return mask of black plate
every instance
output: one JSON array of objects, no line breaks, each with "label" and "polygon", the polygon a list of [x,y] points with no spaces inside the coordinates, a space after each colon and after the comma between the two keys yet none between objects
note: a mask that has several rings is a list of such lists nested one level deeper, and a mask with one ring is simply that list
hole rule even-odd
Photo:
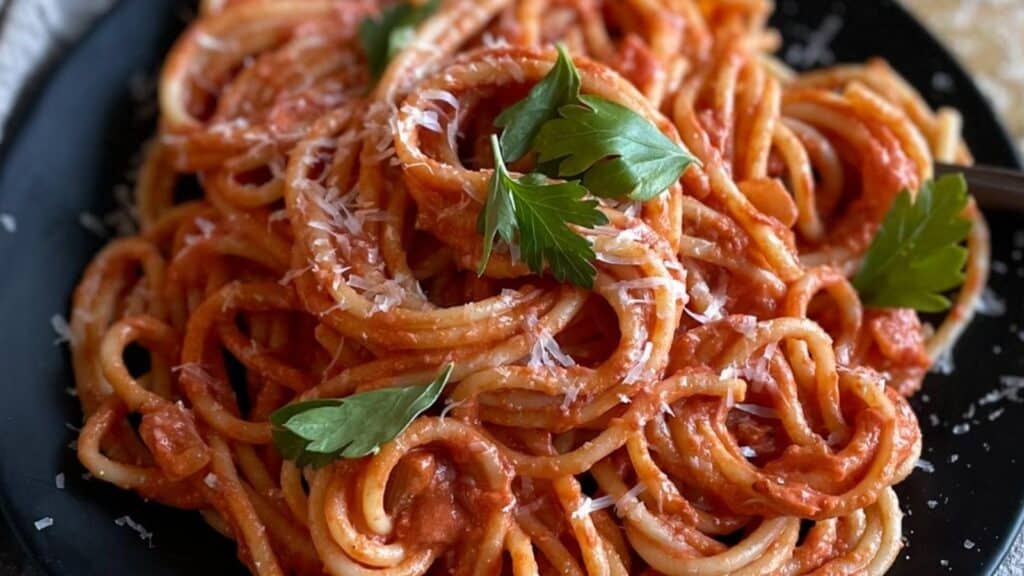
[{"label": "black plate", "polygon": [[[140,115],[131,93],[142,93],[190,10],[190,3],[173,0],[121,0],[109,15],[67,55],[45,83],[24,100],[0,157],[0,212],[16,215],[17,233],[0,232],[0,265],[6,274],[0,284],[0,399],[0,503],[18,544],[47,573],[64,576],[242,574],[231,544],[204,526],[196,514],[162,509],[97,481],[86,481],[68,445],[76,435],[64,425],[81,419],[75,401],[63,392],[73,382],[66,349],[55,346],[50,316],[66,312],[71,291],[83,267],[104,242],[77,224],[80,212],[103,214],[111,209],[113,188],[122,181],[140,142],[152,128],[152,120]],[[956,349],[957,372],[949,376],[932,375],[915,403],[925,434],[925,458],[934,463],[935,473],[917,472],[898,489],[908,515],[904,522],[907,546],[893,574],[988,574],[997,566],[1016,530],[1024,497],[1024,458],[1019,443],[1024,434],[1024,404],[1001,402],[1002,416],[989,422],[996,405],[978,405],[976,400],[999,388],[1001,375],[1024,374],[1024,234],[1014,243],[1019,214],[989,213],[998,265],[991,287],[1007,299],[1005,316],[980,318],[971,327]],[[1019,166],[1011,142],[967,76],[928,34],[893,2],[859,0],[843,2],[780,0],[776,20],[787,40],[786,54],[798,65],[817,65],[885,56],[934,103],[959,107],[966,119],[966,136],[979,161],[1011,167]],[[125,515],[153,531],[152,548],[128,527],[114,522]],[[32,522],[48,515],[56,523],[39,533]],[[66,474],[66,490],[56,490],[53,479],[58,472]],[[964,421],[972,427],[966,435],[953,432]],[[834,36],[824,51],[813,48]],[[975,414],[964,417],[974,402]]]}]

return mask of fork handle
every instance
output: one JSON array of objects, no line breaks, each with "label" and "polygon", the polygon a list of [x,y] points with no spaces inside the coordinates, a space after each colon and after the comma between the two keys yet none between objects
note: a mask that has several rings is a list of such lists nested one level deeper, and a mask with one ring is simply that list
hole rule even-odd
[{"label": "fork handle", "polygon": [[1013,170],[980,165],[974,166],[967,166],[951,164],[938,163],[934,165],[936,176],[958,173],[962,173],[966,178],[969,192],[983,209],[998,209],[1020,211],[1024,211],[1024,173]]}]

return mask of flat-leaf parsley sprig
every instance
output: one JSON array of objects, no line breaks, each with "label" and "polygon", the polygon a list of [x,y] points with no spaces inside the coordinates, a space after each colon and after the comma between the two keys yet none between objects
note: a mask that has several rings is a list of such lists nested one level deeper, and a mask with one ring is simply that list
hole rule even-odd
[{"label": "flat-leaf parsley sprig", "polygon": [[380,78],[383,74],[392,58],[410,42],[415,35],[417,26],[436,12],[440,4],[440,0],[429,0],[419,3],[405,1],[385,7],[376,17],[368,17],[361,22],[358,33],[371,72],[374,78]]},{"label": "flat-leaf parsley sprig", "polygon": [[494,121],[495,126],[503,129],[500,141],[502,154],[507,162],[515,162],[529,153],[538,134],[545,123],[557,118],[559,110],[564,106],[582,103],[580,94],[581,84],[580,75],[564,45],[558,43],[557,48],[558,55],[555,64],[546,76],[531,89],[527,97],[502,112]]},{"label": "flat-leaf parsley sprig", "polygon": [[[587,193],[610,199],[650,200],[668,189],[697,159],[643,117],[618,103],[596,96],[581,96],[581,77],[565,47],[559,44],[557,59],[548,74],[530,90],[528,96],[499,114],[494,124],[502,130],[500,140],[494,139],[495,171],[477,227],[483,236],[483,251],[478,273],[483,274],[498,235],[510,245],[518,241],[524,260],[532,271],[542,273],[546,261],[555,279],[590,288],[596,275],[595,255],[589,241],[575,232],[569,224],[588,228],[608,222],[594,201],[584,200]],[[508,174],[505,164],[519,159],[536,151],[539,171],[566,182],[552,183],[539,174],[528,174],[517,181]]]},{"label": "flat-leaf parsley sprig", "polygon": [[528,174],[517,180],[511,176],[506,167],[497,136],[492,136],[495,168],[490,183],[487,200],[478,220],[478,228],[484,237],[484,251],[478,272],[483,272],[490,257],[495,236],[499,236],[508,244],[518,242],[523,259],[531,270],[540,271],[546,260],[554,277],[560,281],[567,281],[580,286],[591,287],[597,272],[592,262],[596,257],[590,242],[571,229],[569,224],[590,228],[608,223],[607,217],[600,211],[596,200],[586,199],[587,189],[575,182],[549,183],[547,178],[540,174]]},{"label": "flat-leaf parsley sprig", "polygon": [[293,461],[299,466],[312,466],[318,468],[338,459],[360,458],[378,452],[381,445],[392,440],[400,434],[420,415],[435,404],[450,379],[454,366],[450,362],[431,383],[425,385],[373,390],[334,400],[319,400],[295,403],[280,408],[271,415],[273,442],[283,457]]},{"label": "flat-leaf parsley sprig", "polygon": [[950,307],[950,301],[942,294],[963,284],[967,250],[962,244],[971,230],[971,221],[960,216],[968,203],[967,185],[963,175],[957,174],[925,182],[913,200],[909,191],[904,190],[895,199],[865,256],[861,267],[853,283],[865,306],[883,308],[912,308],[922,312],[940,312]]},{"label": "flat-leaf parsley sprig", "polygon": [[666,136],[654,125],[641,116],[620,104],[594,96],[582,96],[582,105],[568,105],[559,109],[560,117],[545,123],[534,141],[540,164],[560,160],[557,176],[563,178],[582,178],[583,185],[593,194],[603,197],[647,201],[659,195],[676,182],[690,165],[698,162],[694,157]]}]

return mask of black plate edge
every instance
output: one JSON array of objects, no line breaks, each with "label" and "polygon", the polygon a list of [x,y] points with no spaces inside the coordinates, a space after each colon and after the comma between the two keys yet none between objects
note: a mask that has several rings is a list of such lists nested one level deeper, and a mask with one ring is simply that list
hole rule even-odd
[{"label": "black plate edge", "polygon": [[[1022,156],[1004,121],[998,114],[992,101],[979,87],[958,56],[950,50],[944,42],[911,10],[897,1],[894,5],[896,10],[904,13],[911,25],[919,29],[920,33],[928,37],[954,66],[957,73],[969,81],[958,85],[958,90],[966,90],[986,104],[983,110],[989,121],[999,129],[998,138],[1007,142],[1015,164],[1007,168],[1022,169]],[[1000,551],[992,556],[992,560],[985,569],[989,575],[994,575],[1010,554],[1012,548],[1024,529],[1024,507],[1019,507],[1016,521],[1010,532],[1009,537],[1004,540]],[[1017,194],[1024,198],[1024,189]],[[983,212],[986,207],[982,205]]]},{"label": "black plate edge", "polygon": [[[0,167],[6,166],[12,146],[19,138],[25,124],[33,115],[38,104],[39,96],[51,82],[58,71],[70,65],[68,56],[91,38],[100,34],[124,5],[120,0],[116,0],[76,37],[55,47],[28,77],[5,121],[0,126]],[[25,536],[28,527],[23,527],[14,521],[6,493],[0,489],[0,520],[4,521],[0,529],[7,529],[13,542],[23,554],[19,569],[28,571],[26,576],[35,573],[62,576],[49,569],[39,560],[40,556]],[[0,24],[9,16],[10,1],[0,11]],[[65,362],[70,362],[70,354],[66,350],[61,352]],[[68,305],[71,297],[69,293]]]},{"label": "black plate edge", "polygon": [[[956,73],[966,78],[969,82],[958,84],[958,90],[966,90],[985,103],[984,113],[999,130],[997,137],[1008,143],[1015,164],[1006,168],[1022,169],[1022,156],[1004,121],[997,113],[992,101],[979,87],[958,56],[949,49],[927,25],[912,11],[899,3],[894,3],[895,9],[904,13],[913,26],[930,39],[954,66]],[[990,576],[995,575],[999,568],[1009,556],[1013,546],[1024,530],[1024,507],[1019,507],[1015,524],[1010,531],[1009,537],[1004,540],[998,553],[992,555],[992,560],[985,569]],[[1024,189],[1017,194],[1024,198]],[[1024,210],[1018,212],[1024,215]],[[983,212],[986,207],[982,205]]]}]

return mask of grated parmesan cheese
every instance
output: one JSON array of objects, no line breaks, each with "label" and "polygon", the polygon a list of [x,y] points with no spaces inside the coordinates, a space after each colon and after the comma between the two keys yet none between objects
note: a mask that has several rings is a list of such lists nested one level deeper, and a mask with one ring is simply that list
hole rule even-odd
[{"label": "grated parmesan cheese", "polygon": [[216,225],[211,221],[202,217],[198,217],[200,218],[196,218],[195,223],[197,227],[200,231],[204,238],[208,238],[212,235],[216,228]]},{"label": "grated parmesan cheese", "polygon": [[503,36],[496,36],[489,31],[485,31],[482,37],[482,42],[485,47],[490,48],[502,48],[510,46],[508,40]]},{"label": "grated parmesan cheese", "polygon": [[318,194],[311,194],[312,199],[319,209],[329,216],[330,223],[310,222],[310,226],[336,236],[335,229],[343,229],[352,234],[361,234],[363,230],[363,224],[368,221],[381,221],[386,219],[386,215],[370,206],[360,206],[358,200],[358,190],[353,189],[343,195],[334,186]]},{"label": "grated parmesan cheese", "polygon": [[55,477],[55,485],[58,490],[64,490],[65,486],[65,473],[58,473]]},{"label": "grated parmesan cheese", "polygon": [[622,513],[624,507],[638,498],[638,496],[646,491],[646,486],[642,483],[638,483],[622,495],[615,503],[616,512]]},{"label": "grated parmesan cheese", "polygon": [[639,298],[632,297],[631,292],[635,290],[642,291],[653,291],[659,289],[666,289],[669,294],[685,304],[688,300],[685,284],[673,278],[665,277],[647,277],[641,279],[622,281],[611,284],[607,289],[612,291],[625,306],[640,305],[646,305],[652,302],[646,293]]},{"label": "grated parmesan cheese", "polygon": [[741,378],[752,384],[751,389],[758,392],[765,386],[773,383],[770,371],[772,359],[778,348],[778,342],[771,342],[765,346],[760,356],[748,361],[742,365],[730,365],[720,372],[719,378],[725,380],[736,378]]},{"label": "grated parmesan cheese", "polygon": [[429,89],[424,91],[420,94],[425,100],[432,101],[441,101],[447,103],[454,109],[459,109],[459,102],[455,95],[446,90],[438,89]]},{"label": "grated parmesan cheese", "polygon": [[113,193],[117,208],[104,216],[105,225],[114,230],[117,236],[131,236],[137,234],[138,228],[139,215],[132,188],[124,183],[114,187]]},{"label": "grated parmesan cheese", "polygon": [[738,410],[760,417],[772,419],[779,419],[779,414],[775,409],[755,404],[747,403],[737,403],[732,407]]},{"label": "grated parmesan cheese", "polygon": [[[702,324],[721,319],[725,317],[725,307],[728,302],[726,290],[726,286],[723,284],[716,287],[714,291],[710,293],[710,301],[702,314],[702,318],[698,318],[698,315],[687,310],[687,314]],[[756,325],[756,317],[749,317],[754,320]],[[706,284],[703,289],[707,291]]]},{"label": "grated parmesan cheese", "polygon": [[623,204],[620,208],[625,216],[629,218],[636,218],[642,210],[642,203],[637,201],[631,201]]},{"label": "grated parmesan cheese", "polygon": [[748,337],[752,336],[757,327],[757,317],[750,315],[737,315],[729,318],[729,326],[741,334]]},{"label": "grated parmesan cheese", "polygon": [[83,212],[79,214],[78,219],[79,224],[86,230],[101,238],[107,237],[109,233],[103,222],[95,215],[89,212]]},{"label": "grated parmesan cheese", "polygon": [[650,359],[653,349],[653,343],[649,341],[645,343],[640,356],[624,377],[623,383],[627,384],[631,384],[639,380],[643,377],[646,365]]},{"label": "grated parmesan cheese", "polygon": [[531,349],[530,356],[527,365],[532,368],[546,368],[550,369],[558,367],[563,367],[567,368],[576,365],[575,361],[568,355],[563,352],[555,339],[545,330],[541,330]]},{"label": "grated parmesan cheese", "polygon": [[70,344],[74,343],[74,335],[66,319],[61,314],[54,314],[50,319],[51,326],[57,337],[54,341],[54,345],[58,345],[66,343]]},{"label": "grated parmesan cheese", "polygon": [[406,114],[409,122],[412,126],[421,126],[429,131],[441,134],[445,132],[441,125],[438,113],[433,110],[425,110],[408,105],[402,107],[402,112]]},{"label": "grated parmesan cheese", "polygon": [[152,540],[153,538],[153,533],[145,529],[145,527],[134,520],[130,516],[126,515],[115,519],[114,523],[118,526],[126,526],[137,533],[140,538],[147,543],[150,548],[154,547]]},{"label": "grated parmesan cheese", "polygon": [[390,279],[374,284],[368,280],[358,275],[350,275],[347,281],[350,287],[363,291],[363,295],[366,299],[371,301],[371,315],[379,312],[386,313],[399,305],[403,300],[404,291],[400,283],[401,278]]},{"label": "grated parmesan cheese", "polygon": [[212,52],[218,52],[222,53],[231,51],[234,43],[214,36],[204,31],[201,30],[196,33],[196,44],[203,48]]},{"label": "grated parmesan cheese", "polygon": [[807,34],[805,42],[792,44],[784,55],[784,60],[792,66],[799,68],[808,68],[818,66],[827,66],[834,63],[836,57],[829,47],[844,26],[844,20],[835,14],[828,14],[818,28]]},{"label": "grated parmesan cheese", "polygon": [[608,250],[598,250],[594,252],[598,261],[614,265],[623,266],[641,265],[645,260],[644,255],[630,256],[620,256]]},{"label": "grated parmesan cheese", "polygon": [[953,77],[945,71],[936,71],[931,78],[931,88],[937,92],[948,93],[952,92],[955,86]]},{"label": "grated parmesan cheese", "polygon": [[962,415],[963,418],[968,420],[974,418],[976,411],[976,405],[972,402],[967,409]]},{"label": "grated parmesan cheese", "polygon": [[314,265],[312,262],[307,266],[300,269],[290,270],[277,282],[282,286],[286,286],[308,272],[310,272],[314,269]]},{"label": "grated parmesan cheese", "polygon": [[592,499],[588,497],[584,497],[581,505],[572,512],[571,518],[575,520],[579,520],[584,518],[597,511],[613,507],[616,503],[615,499],[610,495],[606,495],[596,499]]},{"label": "grated parmesan cheese", "polygon": [[456,402],[452,402],[451,399],[446,399],[444,407],[441,412],[439,416],[441,420],[445,419],[451,411],[468,403],[470,399],[464,399]]},{"label": "grated parmesan cheese", "polygon": [[39,519],[34,522],[34,526],[37,531],[42,531],[54,525],[54,521],[52,517],[47,516]]},{"label": "grated parmesan cheese", "polygon": [[1008,375],[1003,375],[1000,379],[1001,388],[988,393],[977,401],[978,406],[984,406],[994,404],[1003,400],[1007,400],[1013,403],[1024,403],[1024,399],[1021,395],[1024,390],[1024,377]]},{"label": "grated parmesan cheese", "polygon": [[0,226],[4,231],[8,233],[13,234],[17,231],[17,222],[15,218],[12,214],[6,213],[0,213]]},{"label": "grated parmesan cheese", "polygon": [[1003,316],[1006,312],[1006,308],[1005,301],[1000,298],[990,288],[986,287],[977,301],[975,307],[976,312],[982,315],[992,317],[998,317]]},{"label": "grated parmesan cheese", "polygon": [[577,399],[580,389],[577,383],[571,380],[566,386],[564,392],[563,400],[560,406],[560,410],[563,412],[567,412],[569,408]]},{"label": "grated parmesan cheese", "polygon": [[942,351],[942,352],[937,358],[931,369],[931,372],[946,375],[950,375],[955,371],[955,366],[952,347],[949,347]]},{"label": "grated parmesan cheese", "polygon": [[919,458],[915,464],[915,467],[922,470],[924,472],[930,474],[934,473],[935,469],[933,464],[929,461],[922,458]]}]

